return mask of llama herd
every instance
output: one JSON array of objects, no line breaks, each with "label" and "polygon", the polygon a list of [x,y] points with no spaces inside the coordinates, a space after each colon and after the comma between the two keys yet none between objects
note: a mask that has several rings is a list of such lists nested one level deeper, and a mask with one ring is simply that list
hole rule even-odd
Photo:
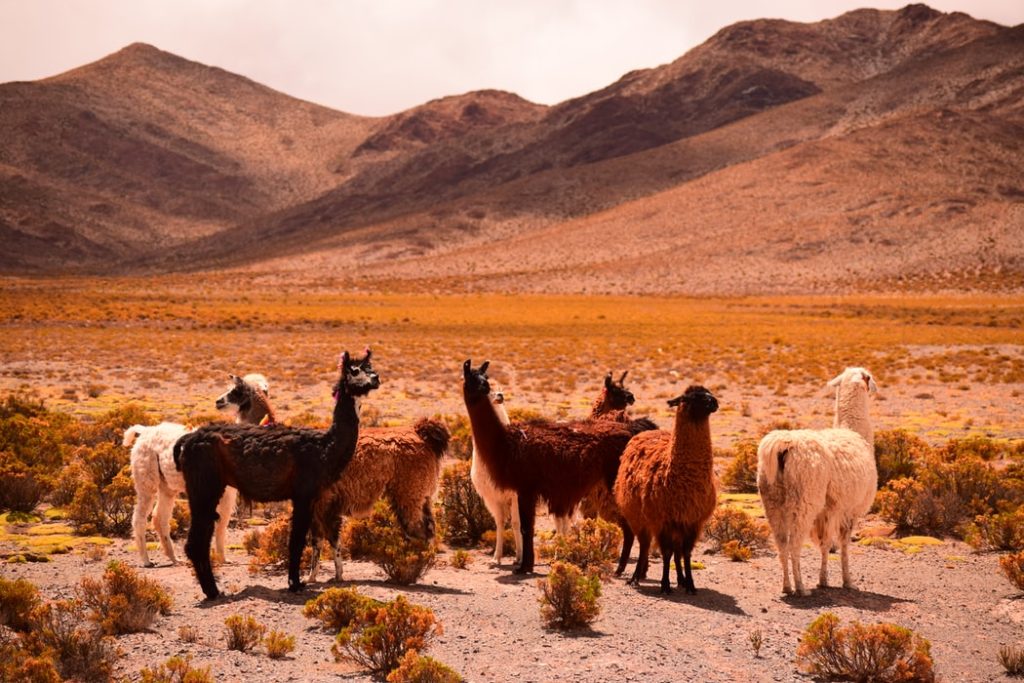
[{"label": "llama herd", "polygon": [[[389,501],[406,536],[429,540],[435,534],[432,502],[450,435],[443,422],[423,418],[410,427],[359,428],[359,402],[381,384],[368,349],[362,359],[341,354],[331,425],[325,430],[290,427],[278,423],[269,400],[269,385],[261,375],[231,376],[232,387],[215,402],[219,410],[233,405],[239,413],[235,423],[214,423],[195,429],[171,423],[127,429],[123,444],[132,447],[131,466],[138,498],[132,523],[141,565],[153,566],[146,551],[145,530],[156,498],[155,523],[163,550],[172,563],[177,562],[167,529],[174,497],[186,493],[192,518],[184,548],[207,600],[220,596],[209,555],[213,538],[217,557],[224,558],[226,528],[238,495],[255,502],[291,501],[292,515],[288,547],[288,589],[302,590],[299,561],[310,535],[316,548],[326,539],[334,550],[335,579],[342,580],[341,526],[344,516],[365,517],[380,497]],[[647,576],[651,541],[658,543],[663,561],[660,591],[670,594],[670,569],[674,560],[678,587],[695,594],[691,562],[692,550],[717,503],[710,419],[719,401],[703,386],[691,386],[667,403],[675,412],[672,430],[660,430],[651,420],[627,415],[635,396],[624,387],[625,372],[616,382],[610,372],[588,418],[565,422],[540,419],[510,421],[502,396],[487,377],[488,361],[476,367],[467,359],[463,367],[463,396],[473,438],[471,480],[498,525],[494,561],[501,565],[505,522],[512,524],[516,543],[515,573],[532,573],[535,564],[534,531],[537,503],[544,500],[562,534],[578,512],[618,523],[624,535],[617,575],[623,574],[636,538],[640,551],[629,583],[636,585]],[[826,586],[829,549],[840,547],[844,587],[851,588],[848,547],[855,522],[868,511],[878,485],[867,396],[877,390],[872,374],[862,368],[848,368],[827,385],[836,392],[834,428],[817,430],[776,430],[765,435],[758,447],[758,487],[783,569],[783,592],[807,595],[800,573],[800,549],[809,535],[822,552],[819,586]],[[316,580],[320,554],[314,551],[308,581]]]}]

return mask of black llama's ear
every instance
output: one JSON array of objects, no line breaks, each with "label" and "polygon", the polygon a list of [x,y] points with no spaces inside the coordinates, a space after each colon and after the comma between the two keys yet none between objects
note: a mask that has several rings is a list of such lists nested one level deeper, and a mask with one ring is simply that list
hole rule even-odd
[{"label": "black llama's ear", "polygon": [[628,370],[623,372],[621,378],[620,376],[619,384],[622,385],[628,373]]},{"label": "black llama's ear", "polygon": [[365,348],[365,353],[364,357],[363,362],[368,363],[370,362],[372,354],[372,349],[368,346],[366,347]]},{"label": "black llama's ear", "polygon": [[482,375],[485,375],[489,365],[489,361],[484,361],[480,367],[478,372]]},{"label": "black llama's ear", "polygon": [[339,359],[339,369],[347,368],[351,365],[351,361],[349,353],[346,349],[341,355]]},{"label": "black llama's ear", "polygon": [[683,394],[667,401],[668,406],[673,407],[678,407],[682,402],[684,398],[685,394]]},{"label": "black llama's ear", "polygon": [[471,359],[467,359],[463,364],[464,376],[469,377],[471,373],[472,369],[471,363]]},{"label": "black llama's ear", "polygon": [[610,389],[612,386],[612,373],[610,370],[606,375],[604,381],[604,385],[606,389]]}]

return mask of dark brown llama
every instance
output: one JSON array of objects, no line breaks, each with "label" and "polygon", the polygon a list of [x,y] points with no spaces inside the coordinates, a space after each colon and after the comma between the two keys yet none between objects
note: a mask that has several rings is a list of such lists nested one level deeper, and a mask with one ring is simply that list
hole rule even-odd
[{"label": "dark brown llama", "polygon": [[588,420],[560,423],[538,420],[503,425],[489,397],[490,387],[486,372],[489,363],[485,362],[475,370],[468,359],[464,365],[464,397],[478,455],[498,487],[517,492],[523,539],[522,560],[514,566],[514,573],[532,573],[534,564],[533,534],[537,500],[545,500],[551,513],[556,516],[568,516],[584,496],[600,481],[610,488],[614,485],[621,453],[634,433],[635,425],[609,420]]},{"label": "dark brown llama", "polygon": [[183,472],[191,513],[191,523],[185,548],[207,600],[212,600],[219,595],[209,558],[209,548],[214,521],[217,517],[215,506],[226,486],[234,486],[246,498],[259,502],[291,500],[292,516],[289,544],[288,589],[295,592],[304,588],[299,575],[301,556],[310,526],[314,503],[326,487],[335,483],[353,456],[358,438],[358,401],[379,385],[379,379],[371,364],[371,354],[368,348],[363,359],[354,362],[345,351],[339,364],[340,376],[335,388],[336,401],[331,426],[326,430],[293,428],[277,425],[263,427],[232,424],[208,425],[182,437],[174,446],[174,463]]}]

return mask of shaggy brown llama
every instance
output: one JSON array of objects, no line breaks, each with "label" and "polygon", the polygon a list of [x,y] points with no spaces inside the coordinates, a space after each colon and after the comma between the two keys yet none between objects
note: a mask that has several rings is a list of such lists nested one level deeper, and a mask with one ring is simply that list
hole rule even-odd
[{"label": "shaggy brown llama", "polygon": [[464,364],[464,397],[478,454],[499,488],[514,490],[518,496],[523,542],[523,559],[512,568],[516,574],[533,572],[534,560],[533,534],[537,501],[545,500],[551,513],[556,516],[569,515],[583,497],[600,481],[611,487],[614,483],[622,451],[634,433],[636,426],[611,420],[590,420],[562,423],[539,420],[502,424],[489,397],[490,386],[486,373],[489,363],[485,362],[476,370],[468,359]]},{"label": "shaggy brown llama", "polygon": [[[671,593],[669,575],[671,560],[675,557],[677,585],[684,586],[687,593],[696,593],[691,568],[691,554],[701,531],[715,509],[717,494],[714,481],[709,415],[718,409],[718,402],[707,389],[691,385],[682,395],[668,401],[669,406],[676,407],[675,424],[672,433],[662,430],[644,432],[633,438],[623,454],[618,478],[613,489],[617,506],[639,540],[639,556],[630,584],[637,585],[646,574],[651,537],[657,538],[663,556],[662,593]],[[685,580],[680,562],[680,555],[685,563]]]},{"label": "shaggy brown llama", "polygon": [[288,589],[295,592],[304,588],[299,575],[299,566],[312,518],[313,505],[325,488],[335,483],[354,455],[359,428],[358,401],[380,385],[379,378],[371,364],[371,354],[368,348],[365,357],[354,362],[345,351],[339,364],[340,376],[335,388],[336,401],[330,427],[326,430],[294,428],[278,425],[264,427],[218,424],[205,426],[181,438],[174,446],[174,463],[183,472],[192,518],[185,549],[208,601],[219,596],[210,561],[209,548],[216,513],[215,506],[226,486],[233,486],[246,498],[259,502],[290,500],[293,506],[289,544]]},{"label": "shaggy brown llama", "polygon": [[423,418],[410,427],[361,429],[354,457],[339,479],[322,493],[314,507],[312,534],[314,553],[307,581],[315,581],[319,565],[320,539],[326,539],[333,549],[335,566],[335,579],[341,582],[343,574],[341,531],[344,517],[365,517],[370,514],[376,501],[383,497],[390,503],[406,536],[429,540],[433,538],[435,529],[431,500],[437,487],[440,471],[440,461],[447,449],[450,436],[448,429],[440,420]]}]

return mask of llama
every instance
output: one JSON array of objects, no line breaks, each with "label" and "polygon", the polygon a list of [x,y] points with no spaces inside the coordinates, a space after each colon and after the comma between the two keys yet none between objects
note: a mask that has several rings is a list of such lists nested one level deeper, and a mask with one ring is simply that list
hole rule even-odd
[{"label": "llama", "polygon": [[208,425],[183,436],[174,446],[174,462],[184,476],[192,519],[185,548],[207,600],[214,600],[219,594],[209,557],[209,549],[213,525],[217,517],[215,507],[226,486],[233,486],[248,499],[259,502],[290,500],[293,506],[289,542],[288,589],[296,593],[304,588],[299,575],[299,566],[313,514],[313,505],[323,491],[337,481],[354,454],[358,437],[360,400],[381,384],[371,364],[371,353],[368,348],[363,359],[352,361],[347,351],[342,354],[331,425],[327,430],[293,428],[280,425],[261,427],[242,425]]},{"label": "llama", "polygon": [[761,441],[758,448],[758,487],[768,521],[778,549],[783,571],[783,593],[793,593],[789,572],[791,564],[797,595],[809,595],[802,584],[799,552],[809,533],[821,552],[819,587],[828,587],[827,564],[829,550],[838,544],[841,549],[843,588],[854,588],[849,569],[849,545],[854,525],[871,507],[878,487],[873,435],[868,410],[868,395],[878,390],[870,371],[857,367],[849,367],[827,384],[836,390],[834,428],[818,430],[778,430],[770,432]]},{"label": "llama", "polygon": [[342,581],[343,573],[341,531],[343,516],[366,517],[371,513],[375,502],[382,497],[389,501],[406,536],[430,540],[434,535],[434,522],[431,502],[440,475],[440,461],[447,449],[450,435],[446,426],[440,420],[423,418],[410,427],[392,428],[365,428],[360,430],[355,454],[340,478],[321,495],[314,507],[312,530],[313,557],[307,581],[315,581],[319,566],[320,539],[326,539],[334,551],[335,580]]},{"label": "llama", "polygon": [[[178,563],[169,534],[169,525],[175,498],[185,490],[184,480],[173,465],[172,451],[175,442],[191,429],[179,424],[165,422],[155,426],[134,425],[124,432],[123,446],[131,448],[131,471],[136,494],[136,501],[133,512],[133,534],[142,567],[154,567],[146,547],[145,534],[150,514],[154,515],[154,522],[163,551],[173,566]],[[250,374],[241,379],[231,374],[233,387],[216,400],[217,409],[224,410],[231,406],[238,407],[237,421],[256,425],[274,413],[265,394],[268,390],[266,379],[260,374]],[[219,561],[224,561],[227,527],[235,508],[237,493],[234,488],[227,488],[217,508],[219,517],[215,533],[215,551]]]},{"label": "llama", "polygon": [[522,558],[512,569],[517,574],[532,573],[535,561],[533,539],[536,504],[541,498],[554,516],[568,516],[584,495],[601,480],[610,487],[614,483],[622,451],[634,433],[634,425],[610,420],[583,421],[556,423],[540,420],[502,424],[492,402],[488,399],[491,389],[486,373],[489,363],[485,362],[476,370],[468,359],[464,364],[464,397],[480,462],[486,467],[498,488],[514,490],[518,498],[523,542]]},{"label": "llama", "polygon": [[[510,520],[515,542],[516,564],[522,561],[522,538],[520,518],[517,498],[513,492],[500,489],[497,487],[485,466],[481,462],[474,439],[470,474],[472,483],[495,521],[496,527],[496,538],[493,558],[495,563],[500,566],[504,549],[504,534],[506,521]],[[504,405],[504,393],[495,389],[488,397],[494,407],[495,413],[503,425],[508,425],[510,420]]]},{"label": "llama", "polygon": [[709,416],[719,408],[716,398],[702,386],[689,386],[683,394],[668,401],[668,405],[677,409],[672,433],[662,430],[642,432],[632,439],[624,452],[614,493],[617,506],[639,541],[639,557],[630,584],[637,585],[647,574],[650,540],[656,538],[664,558],[660,591],[665,594],[671,593],[669,575],[671,562],[674,555],[678,584],[689,594],[696,594],[691,565],[692,551],[706,522],[713,513],[717,500],[714,476]]}]

